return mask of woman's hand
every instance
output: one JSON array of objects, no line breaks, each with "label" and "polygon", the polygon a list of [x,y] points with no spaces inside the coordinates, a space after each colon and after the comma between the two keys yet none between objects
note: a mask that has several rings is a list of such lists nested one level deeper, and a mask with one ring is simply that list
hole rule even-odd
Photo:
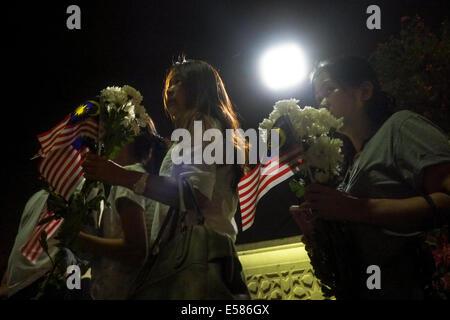
[{"label": "woman's hand", "polygon": [[124,185],[127,175],[129,171],[120,166],[112,161],[94,154],[88,153],[83,163],[82,162],[82,167],[85,173],[84,175],[86,179],[96,180],[112,185]]},{"label": "woman's hand", "polygon": [[318,184],[311,184],[306,188],[305,201],[301,206],[305,209],[311,209],[314,214],[324,219],[333,220],[344,220],[356,222],[360,220],[367,212],[365,199],[359,199],[351,196],[343,192]]},{"label": "woman's hand", "polygon": [[305,249],[307,250],[311,247],[313,239],[314,231],[314,221],[316,218],[312,213],[310,209],[305,207],[304,202],[300,206],[296,205],[290,206],[289,211],[295,221],[302,232],[303,235],[302,240],[305,245]]}]

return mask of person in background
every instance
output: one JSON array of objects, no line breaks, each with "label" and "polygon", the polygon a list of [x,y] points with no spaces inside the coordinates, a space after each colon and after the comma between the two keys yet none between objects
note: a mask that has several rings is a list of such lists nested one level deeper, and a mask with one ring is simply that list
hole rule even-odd
[{"label": "person in background", "polygon": [[[21,252],[21,248],[26,245],[34,233],[42,216],[47,212],[47,200],[50,193],[46,190],[40,190],[31,196],[27,202],[23,211],[15,241],[8,260],[7,268],[3,276],[0,288],[0,299],[23,300],[29,300],[37,297],[41,286],[46,279],[46,275],[52,268],[51,258],[54,260],[60,250],[57,246],[58,240],[55,239],[56,233],[47,239],[48,250],[50,257],[44,252],[40,253],[32,262]],[[69,290],[65,287],[58,289],[52,286],[48,286],[39,300],[60,300],[64,299],[69,300],[84,299],[88,298],[87,291],[83,289],[89,287],[89,278],[82,277],[82,290]],[[81,270],[87,270],[87,263],[76,256],[68,249],[64,263],[66,266],[73,265],[79,265]],[[85,228],[93,231],[97,228],[93,225],[86,225]],[[83,183],[81,183],[76,192],[81,190]],[[97,217],[97,212],[93,214]]]},{"label": "person in background", "polygon": [[[319,218],[334,221],[341,224],[350,238],[347,249],[359,267],[351,272],[356,276],[355,283],[350,284],[353,299],[421,299],[425,297],[421,257],[418,253],[420,246],[422,233],[431,228],[442,226],[444,220],[449,218],[450,208],[450,146],[446,135],[434,124],[427,119],[413,112],[405,110],[393,113],[391,100],[381,89],[373,70],[366,60],[355,57],[345,57],[321,63],[313,74],[312,83],[317,102],[338,118],[343,117],[344,122],[340,132],[350,139],[356,152],[342,184],[337,190],[316,184],[309,185],[304,201],[300,206],[291,206],[290,212],[299,217],[306,233],[306,241],[310,240],[314,233],[312,220]],[[370,290],[366,284],[368,276],[366,269],[372,265],[379,266],[381,273],[381,288]],[[437,215],[442,220],[437,223]]]},{"label": "person in background", "polygon": [[[86,251],[94,257],[91,269],[91,297],[96,300],[122,300],[127,298],[134,280],[144,262],[147,255],[147,251],[151,244],[151,229],[156,202],[150,199],[135,193],[130,189],[119,186],[112,186],[108,198],[109,207],[104,209],[101,225],[102,237],[84,232],[80,232],[78,239]],[[134,172],[157,174],[163,157],[167,153],[166,143],[158,135],[151,119],[144,132],[135,138],[133,142],[126,144],[118,153],[114,160],[126,170]]]}]

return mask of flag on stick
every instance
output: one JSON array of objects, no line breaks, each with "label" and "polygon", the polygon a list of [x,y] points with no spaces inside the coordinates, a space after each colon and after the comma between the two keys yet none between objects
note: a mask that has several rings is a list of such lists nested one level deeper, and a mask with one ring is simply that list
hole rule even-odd
[{"label": "flag on stick", "polygon": [[90,137],[97,141],[98,135],[98,121],[91,116],[98,114],[99,110],[99,104],[95,101],[91,100],[78,107],[76,111],[68,115],[55,127],[48,131],[38,135],[38,139],[41,145],[41,148],[36,156],[46,157],[50,152],[69,145],[79,136],[83,136]]},{"label": "flag on stick", "polygon": [[54,189],[59,194],[67,201],[78,186],[84,179],[81,165],[89,149],[83,145],[85,137],[89,137],[98,142],[98,120],[92,117],[99,114],[99,104],[95,101],[91,100],[86,103],[78,107],[76,111],[69,115],[59,124],[48,132],[38,135],[38,139],[41,144],[41,148],[38,153],[41,158],[38,165],[38,169],[41,175]]},{"label": "flag on stick", "polygon": [[76,189],[78,185],[84,181],[83,172],[81,164],[89,150],[86,146],[83,146],[83,137],[78,137],[73,143],[65,147],[53,151],[46,157],[41,159],[38,165],[38,169],[40,173],[45,179],[55,190],[59,194],[67,201]]},{"label": "flag on stick", "polygon": [[[24,244],[20,250],[23,255],[33,264],[35,264],[37,260],[44,250],[41,246],[40,241],[43,231],[46,233],[48,240],[56,232],[62,223],[64,219],[60,218],[58,219],[54,218],[45,223],[40,225],[36,225],[34,230],[28,241]],[[46,203],[43,208],[40,216],[38,221],[41,221],[54,215],[54,212],[48,212],[47,205]]]},{"label": "flag on stick", "polygon": [[277,185],[288,179],[294,175],[293,169],[298,166],[303,162],[302,157],[303,150],[300,144],[295,144],[290,121],[288,117],[283,114],[275,123],[273,127],[279,129],[281,138],[280,149],[278,156],[272,156],[264,165],[260,163],[250,172],[241,179],[238,185],[238,193],[240,205],[242,224],[242,230],[245,231],[253,225],[255,218],[255,214],[258,201],[269,191]]}]

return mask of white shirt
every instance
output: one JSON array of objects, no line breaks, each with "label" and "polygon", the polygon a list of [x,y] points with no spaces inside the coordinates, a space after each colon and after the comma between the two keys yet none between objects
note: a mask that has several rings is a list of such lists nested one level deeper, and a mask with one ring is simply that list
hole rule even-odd
[{"label": "white shirt", "polygon": [[[41,277],[52,268],[51,262],[47,254],[43,253],[38,257],[35,264],[31,263],[20,251],[23,245],[28,241],[39,221],[43,208],[46,203],[49,194],[46,190],[42,190],[33,194],[26,204],[21,218],[17,235],[9,257],[6,273],[6,283],[9,297],[24,288],[28,286]],[[53,237],[47,240],[50,255],[54,258],[59,249],[56,246],[57,242]]]},{"label": "white shirt", "polygon": [[[135,279],[140,269],[140,266],[130,266],[125,261],[104,257],[100,257],[92,262],[91,295],[93,299],[100,300],[107,300],[112,299],[116,300],[127,299]],[[146,224],[147,236],[147,247],[149,247],[150,238],[148,233],[152,225],[156,202],[143,196],[135,194],[132,190],[119,186],[113,186],[108,197],[108,201],[111,206],[110,208],[105,208],[103,213],[102,224],[103,236],[106,238],[123,238],[124,236],[119,213],[115,205],[116,200],[124,197],[130,199],[144,210],[144,216]],[[140,163],[124,167],[131,171],[146,172]]]},{"label": "white shirt", "polygon": [[[192,186],[209,200],[201,210],[205,220],[205,225],[215,231],[221,234],[228,235],[234,242],[237,234],[237,227],[234,218],[238,203],[238,199],[237,190],[233,190],[232,183],[234,176],[233,166],[229,165],[218,166],[214,164],[210,165],[202,164],[184,164],[176,165],[172,163],[171,154],[175,146],[174,144],[168,151],[162,163],[160,170],[160,176],[167,176],[174,177],[178,181],[180,175],[187,176]],[[152,228],[152,240],[154,241],[163,222],[168,212],[169,206],[157,202],[155,210],[154,222]]]},{"label": "white shirt", "polygon": [[[8,264],[6,272],[6,284],[9,297],[31,284],[47,273],[52,267],[51,261],[45,252],[42,252],[36,260],[35,264],[31,263],[20,251],[23,246],[29,240],[37,225],[43,209],[47,201],[49,194],[46,190],[41,190],[32,195],[26,204],[22,214],[16,238],[8,260]],[[57,246],[59,241],[55,239],[57,232],[47,239],[48,251],[53,260],[60,249]],[[85,180],[83,180],[77,187],[75,192],[79,192],[81,189]],[[93,198],[98,191],[93,190],[89,198]],[[98,213],[94,213],[94,220],[98,218]],[[84,226],[87,228],[92,226]]]}]

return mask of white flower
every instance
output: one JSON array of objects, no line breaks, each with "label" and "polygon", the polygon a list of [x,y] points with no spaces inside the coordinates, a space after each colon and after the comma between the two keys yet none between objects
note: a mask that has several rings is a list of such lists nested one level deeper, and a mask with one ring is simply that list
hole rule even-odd
[{"label": "white flower", "polygon": [[113,104],[110,104],[106,105],[107,114],[108,113],[112,113],[110,112],[114,109],[114,105]]},{"label": "white flower", "polygon": [[127,101],[128,100],[127,95],[127,93],[121,89],[122,88],[116,86],[112,86],[102,90],[100,94],[100,98],[101,102],[108,104],[112,104],[116,106],[120,106],[124,105]]},{"label": "white flower", "polygon": [[131,119],[127,116],[126,116],[120,121],[122,122],[120,122],[123,127],[127,128],[129,127],[131,123]]},{"label": "white flower", "polygon": [[[342,162],[343,156],[341,152],[342,142],[340,139],[333,139],[327,136],[320,136],[320,137],[312,139],[312,143],[305,153],[305,159],[306,165],[310,168],[316,168],[328,175],[328,179],[332,175],[336,174],[338,167]],[[319,174],[319,179],[323,180],[324,176]]]},{"label": "white flower", "polygon": [[144,127],[147,126],[150,120],[150,118],[145,109],[142,105],[136,105],[135,110],[136,114],[136,118],[140,127]]},{"label": "white flower", "polygon": [[139,135],[140,131],[140,128],[137,122],[135,121],[131,121],[130,123],[130,127],[133,132],[135,136]]},{"label": "white flower", "polygon": [[135,117],[135,108],[134,104],[130,101],[129,101],[123,106],[123,110],[129,115],[127,117],[131,118],[129,119],[134,119]]},{"label": "white flower", "polygon": [[276,119],[280,116],[284,114],[291,115],[289,114],[294,114],[300,111],[300,107],[298,105],[299,100],[293,99],[290,99],[286,100],[281,100],[275,103],[274,110],[269,116],[269,118],[273,118],[275,117]]},{"label": "white flower", "polygon": [[143,98],[139,91],[128,85],[122,86],[124,87],[112,86],[102,90],[100,96],[101,103],[106,106],[107,115],[108,114],[113,117],[112,112],[114,111],[118,112],[122,110],[127,114],[120,120],[121,125],[131,130],[135,136],[140,133],[140,127],[144,127],[148,125],[150,118],[141,102],[142,102]]},{"label": "white flower", "polygon": [[260,134],[264,142],[267,142],[268,135],[274,124],[274,123],[272,120],[268,119],[264,119],[262,123],[259,124]]},{"label": "white flower", "polygon": [[[124,85],[123,87],[113,86],[101,90],[100,95],[100,104],[103,111],[101,114],[101,127],[103,128],[102,141],[104,154],[108,157],[113,156],[117,147],[122,145],[131,138],[140,134],[141,128],[146,126],[150,119],[144,108],[141,104],[143,98],[139,91],[128,85]],[[108,128],[108,130],[115,130],[109,128],[118,128],[122,129],[115,132],[105,132],[104,128]]]},{"label": "white flower", "polygon": [[339,129],[342,125],[342,119],[336,119],[326,108],[317,109],[307,106],[302,109],[296,104],[300,101],[293,99],[289,99],[287,100],[282,100],[275,103],[274,110],[269,114],[269,118],[264,120],[259,126],[262,129],[270,130],[278,118],[283,115],[287,115],[292,123],[294,129],[294,133],[297,139],[300,140],[307,137],[316,136],[327,134],[332,129]]},{"label": "white flower", "polygon": [[[339,174],[339,168],[343,158],[341,152],[342,140],[329,137],[330,129],[338,130],[342,125],[343,119],[337,119],[325,108],[316,109],[308,106],[301,108],[296,104],[300,101],[293,99],[277,101],[274,106],[274,110],[270,113],[268,118],[263,120],[259,125],[260,129],[268,130],[272,129],[278,118],[283,115],[287,115],[292,125],[296,142],[303,145],[305,151],[304,156],[304,163],[296,168],[297,174],[302,177],[311,179],[320,183],[326,183],[332,180],[335,176]],[[263,130],[261,134],[263,141],[267,141],[267,133]]]},{"label": "white flower", "polygon": [[139,91],[132,87],[127,85],[124,85],[122,88],[123,91],[130,97],[134,105],[140,105],[143,99],[143,98]]}]

